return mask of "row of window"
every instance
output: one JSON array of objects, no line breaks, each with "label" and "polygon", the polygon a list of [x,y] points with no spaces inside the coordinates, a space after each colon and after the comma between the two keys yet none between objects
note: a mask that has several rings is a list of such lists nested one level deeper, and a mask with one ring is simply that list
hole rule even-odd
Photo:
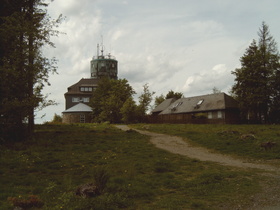
[{"label": "row of window", "polygon": [[72,102],[89,102],[89,97],[81,97],[83,98],[77,97],[72,97]]},{"label": "row of window", "polygon": [[92,92],[93,91],[93,87],[80,87],[80,91],[83,92]]}]

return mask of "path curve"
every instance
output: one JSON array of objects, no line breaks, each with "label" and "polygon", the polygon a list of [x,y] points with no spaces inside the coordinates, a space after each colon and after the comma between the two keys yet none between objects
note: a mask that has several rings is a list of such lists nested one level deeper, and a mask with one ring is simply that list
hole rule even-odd
[{"label": "path curve", "polygon": [[[186,156],[203,161],[207,161],[216,162],[222,165],[237,167],[245,168],[249,168],[260,169],[273,172],[279,172],[278,168],[268,165],[252,163],[246,162],[240,159],[236,159],[227,155],[216,153],[212,153],[208,150],[204,148],[200,147],[195,147],[190,145],[180,137],[157,133],[135,129],[133,129],[142,134],[147,135],[151,137],[150,141],[157,147],[168,151],[172,153],[178,154]],[[126,131],[131,129],[126,125],[114,125],[120,129]]]}]

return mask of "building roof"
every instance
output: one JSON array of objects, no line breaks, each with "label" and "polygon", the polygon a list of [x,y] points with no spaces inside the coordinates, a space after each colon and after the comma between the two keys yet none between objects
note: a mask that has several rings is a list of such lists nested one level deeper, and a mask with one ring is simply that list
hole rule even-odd
[{"label": "building roof", "polygon": [[69,87],[68,88],[68,92],[65,93],[65,95],[74,94],[87,94],[89,93],[84,93],[80,92],[79,88],[82,87],[96,87],[98,86],[98,82],[99,80],[97,79],[87,78],[83,78],[78,82]]},{"label": "building roof", "polygon": [[[238,106],[237,102],[231,97],[224,93],[216,93],[218,94],[213,94],[205,95],[179,99],[172,103],[166,108],[161,112],[158,114],[172,114],[187,113],[202,112],[214,110],[236,109]],[[159,108],[157,107],[151,112],[153,112]],[[164,101],[163,103],[168,103]]]},{"label": "building roof", "polygon": [[62,112],[63,113],[68,113],[83,112],[92,112],[92,108],[89,106],[83,103],[79,103],[77,104],[74,106],[73,106],[70,108]]},{"label": "building roof", "polygon": [[151,113],[157,113],[162,111],[169,107],[171,103],[172,103],[177,100],[174,98],[170,98],[165,100],[151,111],[153,112]]}]

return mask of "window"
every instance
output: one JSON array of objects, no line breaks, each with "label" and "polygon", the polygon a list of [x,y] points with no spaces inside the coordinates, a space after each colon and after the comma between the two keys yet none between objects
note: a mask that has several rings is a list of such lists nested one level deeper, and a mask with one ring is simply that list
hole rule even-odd
[{"label": "window", "polygon": [[79,97],[72,97],[72,102],[79,102]]},{"label": "window", "polygon": [[223,118],[222,111],[218,111],[217,113],[217,117],[220,119]]},{"label": "window", "polygon": [[93,88],[91,87],[80,87],[80,91],[85,92],[92,92]]},{"label": "window", "polygon": [[212,112],[208,112],[208,119],[212,119],[213,117],[213,116]]},{"label": "window", "polygon": [[85,115],[80,115],[80,123],[85,123]]},{"label": "window", "polygon": [[89,102],[89,98],[88,97],[84,97],[86,98],[83,98],[83,102]]},{"label": "window", "polygon": [[197,104],[197,105],[201,105],[203,103],[204,99],[202,99],[198,101]]}]

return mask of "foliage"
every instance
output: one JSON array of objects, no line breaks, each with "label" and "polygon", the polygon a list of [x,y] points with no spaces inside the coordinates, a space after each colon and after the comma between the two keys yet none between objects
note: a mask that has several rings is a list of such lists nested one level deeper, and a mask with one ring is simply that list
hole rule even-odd
[{"label": "foliage", "polygon": [[[91,107],[93,107],[93,114],[95,122],[103,122],[108,121],[112,123],[117,123],[121,122],[123,116],[121,110],[124,105],[128,106],[129,101],[135,93],[135,92],[126,79],[120,79],[116,80],[105,77],[99,81],[98,86],[93,92],[93,96],[90,102]],[[129,118],[128,114],[131,114],[128,110],[125,117]],[[125,104],[126,100],[128,102]]]},{"label": "foliage", "polygon": [[221,89],[220,91],[217,87],[214,86],[212,90],[213,95],[214,94],[221,93]]},{"label": "foliage", "polygon": [[[274,122],[279,122],[279,98],[280,93],[279,78],[278,79],[280,68],[280,56],[278,51],[276,42],[270,34],[268,26],[263,22],[258,34],[259,36],[259,41],[258,45],[254,39],[251,44],[247,49],[245,53],[241,58],[241,67],[232,72],[236,77],[235,82],[232,88],[232,92],[236,97],[239,102],[244,117],[248,120],[252,120],[255,122],[271,122],[272,119]],[[272,113],[278,114],[277,118],[272,118]]]},{"label": "foliage", "polygon": [[[55,46],[50,40],[50,36],[55,36],[59,33],[53,29],[60,23],[61,19],[51,20],[44,8],[48,5],[41,0],[32,0],[20,1],[13,0],[9,1],[4,1],[1,3],[5,9],[1,10],[0,33],[0,96],[0,116],[1,132],[6,133],[5,140],[14,141],[25,139],[27,135],[32,135],[34,124],[34,109],[40,106],[50,104],[45,99],[41,91],[46,84],[49,85],[48,80],[48,74],[51,72],[56,72],[56,60],[47,58],[42,55],[42,48],[46,45]],[[9,131],[17,131],[17,135]]]},{"label": "foliage", "polygon": [[107,184],[110,177],[110,176],[107,171],[107,170],[103,168],[99,168],[95,170],[94,175],[94,181],[97,188],[100,194],[103,192]]},{"label": "foliage", "polygon": [[133,123],[137,122],[137,106],[134,100],[131,97],[126,100],[121,109],[120,112],[122,115],[122,122],[127,123]]},{"label": "foliage", "polygon": [[166,99],[172,98],[179,99],[183,97],[183,93],[179,92],[175,92],[172,90],[170,90],[167,94],[165,98]]},{"label": "foliage", "polygon": [[156,96],[155,99],[155,105],[154,103],[155,107],[162,103],[165,99],[164,95],[162,93],[160,96]]},{"label": "foliage", "polygon": [[62,123],[62,116],[59,115],[55,113],[53,118],[51,122],[52,123]]},{"label": "foliage", "polygon": [[177,92],[172,91],[174,90],[170,90],[166,95],[165,97],[162,93],[160,96],[156,97],[155,98],[155,107],[162,103],[165,100],[171,98],[175,98],[176,100],[181,98],[183,97],[183,93]]},{"label": "foliage", "polygon": [[143,91],[139,97],[139,103],[138,108],[140,115],[140,116],[144,117],[151,107],[150,104],[152,102],[153,96],[155,93],[156,92],[150,92],[148,84],[145,84],[143,87]]},{"label": "foliage", "polygon": [[[137,132],[124,132],[107,124],[95,124],[55,125],[51,124],[36,126],[34,138],[24,142],[20,142],[1,146],[0,209],[13,209],[7,199],[8,197],[29,199],[28,195],[36,195],[44,204],[44,209],[119,209],[123,208],[132,209],[193,209],[198,206],[207,209],[219,209],[222,205],[225,209],[234,208],[242,208],[246,204],[253,204],[252,197],[256,192],[260,192],[259,182],[268,179],[249,170],[240,170],[211,163],[198,161],[164,151],[156,148],[150,144],[148,137]],[[83,183],[99,183],[104,186],[102,194],[89,198],[85,198],[75,195],[75,189]],[[167,125],[165,130],[179,131],[175,126]],[[155,125],[151,125],[152,130]]]}]

